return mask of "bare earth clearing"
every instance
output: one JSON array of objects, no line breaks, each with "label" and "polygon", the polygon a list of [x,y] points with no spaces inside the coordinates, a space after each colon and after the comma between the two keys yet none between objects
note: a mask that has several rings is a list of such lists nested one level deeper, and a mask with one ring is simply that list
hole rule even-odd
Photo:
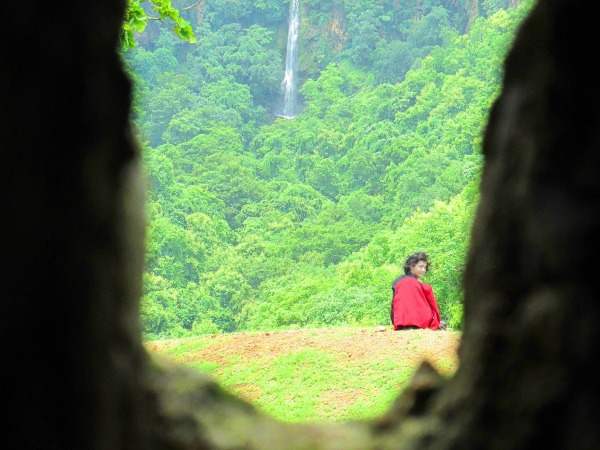
[{"label": "bare earth clearing", "polygon": [[[451,375],[458,366],[457,354],[461,333],[454,331],[411,330],[395,331],[390,327],[359,327],[307,329],[266,332],[246,332],[147,342],[146,347],[154,353],[162,354],[179,363],[196,367],[213,366],[212,374],[218,379],[227,378],[228,371],[241,371],[246,364],[257,363],[268,371],[278,358],[314,350],[333,356],[335,362],[329,367],[332,383],[339,371],[338,385],[316,394],[319,398],[315,415],[322,419],[345,416],[339,411],[345,411],[357,401],[375,401],[373,387],[369,381],[365,387],[357,378],[367,377],[391,380],[391,385],[401,389],[405,381],[400,381],[397,369],[389,369],[391,359],[412,374],[423,360],[428,360],[442,375]],[[241,380],[228,380],[227,386],[236,394],[249,401],[268,401],[257,381],[245,378]],[[275,406],[264,405],[266,410]],[[303,394],[291,394],[287,396],[298,396]]]},{"label": "bare earth clearing", "polygon": [[[452,361],[456,364],[456,353],[460,339],[460,333],[453,331],[411,330],[395,331],[388,327],[303,329],[286,331],[237,333],[211,336],[213,342],[207,346],[183,357],[179,362],[210,362],[220,365],[228,365],[235,355],[242,355],[244,360],[267,360],[276,358],[281,355],[293,353],[310,348],[332,351],[351,360],[374,360],[392,357],[413,363],[416,368],[423,359],[427,359],[434,364],[438,361]],[[166,352],[169,347],[179,344],[180,339],[154,341],[148,344],[148,348],[159,353]]]}]

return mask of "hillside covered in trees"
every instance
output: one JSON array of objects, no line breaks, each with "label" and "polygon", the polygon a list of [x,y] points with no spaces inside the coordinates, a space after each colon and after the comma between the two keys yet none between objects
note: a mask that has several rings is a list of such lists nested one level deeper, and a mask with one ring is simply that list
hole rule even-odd
[{"label": "hillside covered in trees", "polygon": [[[341,1],[300,0],[297,77],[298,115],[291,120],[279,117],[282,105],[281,85],[286,65],[289,2],[280,0],[206,0],[197,7],[180,12],[193,28],[197,43],[183,42],[166,27],[152,22],[124,56],[135,83],[135,118],[148,178],[148,237],[142,314],[148,339],[210,333],[312,326],[388,324],[392,282],[410,252],[427,251],[433,264],[425,280],[433,285],[443,318],[455,329],[462,328],[461,278],[473,215],[478,199],[479,174],[483,161],[480,145],[489,109],[499,91],[503,59],[518,26],[531,7],[532,1],[369,0]],[[173,1],[175,7],[184,8],[186,3]]]}]

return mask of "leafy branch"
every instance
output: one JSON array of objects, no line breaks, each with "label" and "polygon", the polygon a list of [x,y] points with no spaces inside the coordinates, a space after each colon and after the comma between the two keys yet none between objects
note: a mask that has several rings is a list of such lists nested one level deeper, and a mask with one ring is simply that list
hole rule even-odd
[{"label": "leafy branch", "polygon": [[[204,0],[199,0],[195,3],[189,6],[179,9],[173,7],[170,0],[128,0],[128,7],[125,16],[121,36],[122,49],[126,50],[134,48],[136,44],[134,37],[134,32],[143,32],[149,20],[158,20],[166,26],[181,39],[191,43],[195,43],[196,39],[191,26],[189,22],[180,17],[180,12],[189,10],[200,5]],[[157,16],[149,16],[144,9],[141,4],[147,1],[153,5],[152,12],[157,14]]]}]

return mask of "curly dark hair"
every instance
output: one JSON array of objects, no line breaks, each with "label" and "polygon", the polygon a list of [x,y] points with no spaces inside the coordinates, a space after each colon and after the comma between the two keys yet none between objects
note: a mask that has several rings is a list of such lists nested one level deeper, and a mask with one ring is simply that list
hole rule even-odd
[{"label": "curly dark hair", "polygon": [[404,267],[404,271],[406,275],[411,275],[411,267],[418,263],[419,261],[423,261],[427,263],[427,269],[428,271],[431,265],[429,261],[428,262],[428,257],[426,253],[422,252],[418,252],[409,256],[405,262]]}]

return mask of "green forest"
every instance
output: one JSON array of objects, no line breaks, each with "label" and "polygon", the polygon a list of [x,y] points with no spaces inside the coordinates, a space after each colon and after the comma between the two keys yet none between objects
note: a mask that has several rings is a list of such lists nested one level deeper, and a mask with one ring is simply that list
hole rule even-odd
[{"label": "green forest", "polygon": [[133,117],[147,179],[147,227],[142,316],[145,340],[240,331],[352,325],[388,325],[392,282],[401,272],[406,256],[417,251],[427,251],[432,266],[424,280],[433,286],[442,316],[453,330],[461,330],[463,317],[461,280],[476,206],[483,158],[480,146],[490,108],[500,90],[503,72],[502,63],[519,25],[532,6],[534,0],[300,0],[296,63],[293,68],[296,108],[293,118],[280,117],[285,99],[281,89],[289,57],[290,0],[206,0],[188,8],[194,1],[172,0],[174,23],[150,2],[130,2],[130,8],[144,8],[148,17],[159,16],[164,20],[147,20],[144,26],[126,28],[135,40],[124,42],[123,58],[134,85]]}]

